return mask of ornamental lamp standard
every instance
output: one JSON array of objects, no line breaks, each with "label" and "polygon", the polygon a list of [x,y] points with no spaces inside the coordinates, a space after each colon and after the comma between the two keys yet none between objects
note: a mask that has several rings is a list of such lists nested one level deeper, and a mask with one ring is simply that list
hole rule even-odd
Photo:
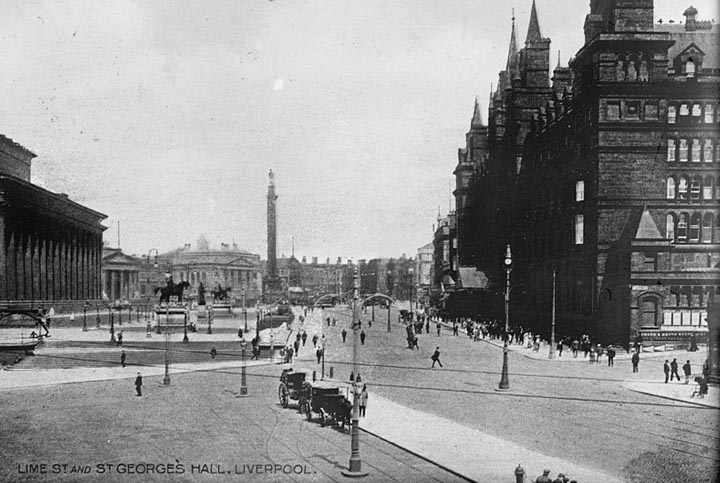
[{"label": "ornamental lamp standard", "polygon": [[413,275],[414,271],[412,267],[411,266],[408,270],[409,277],[410,281],[410,311],[412,314],[413,308]]},{"label": "ornamental lamp standard", "polygon": [[246,363],[245,354],[247,345],[247,341],[244,339],[245,335],[244,333],[241,342],[241,358],[242,362],[241,375],[241,382],[240,393],[237,397],[243,397],[248,396],[248,391],[246,379]]},{"label": "ornamental lamp standard", "polygon": [[243,305],[242,309],[244,320],[244,332],[245,334],[248,330],[247,321],[247,317],[246,296],[246,284],[243,284],[242,295],[242,305]]},{"label": "ornamental lamp standard", "polygon": [[504,265],[506,273],[505,307],[505,329],[503,351],[503,362],[501,378],[499,385],[498,390],[509,390],[508,359],[508,348],[509,326],[509,306],[510,284],[510,273],[513,269],[512,262],[512,257],[510,245],[509,243],[506,247],[506,252],[504,260]]},{"label": "ornamental lamp standard", "polygon": [[[352,383],[353,399],[352,411],[351,434],[351,454],[349,462],[349,469],[341,472],[345,477],[363,477],[368,475],[368,472],[362,472],[362,464],[360,456],[359,429],[359,397],[357,376]],[[353,334],[353,373],[357,375],[359,371],[358,364],[359,333],[361,324],[359,319],[358,306],[359,292],[358,271],[357,266],[354,269],[353,279],[354,283],[353,296],[352,326]]]},{"label": "ornamental lamp standard", "polygon": [[90,308],[90,303],[89,301],[85,301],[83,305],[83,332],[87,331],[88,330],[87,325],[87,310],[89,306]]}]

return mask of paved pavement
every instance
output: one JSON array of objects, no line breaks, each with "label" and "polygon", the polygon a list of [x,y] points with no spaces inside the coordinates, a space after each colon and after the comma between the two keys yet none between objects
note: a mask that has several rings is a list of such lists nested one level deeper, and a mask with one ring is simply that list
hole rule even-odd
[{"label": "paved pavement", "polygon": [[[493,435],[434,413],[411,408],[371,391],[368,417],[361,419],[360,428],[472,481],[511,481],[512,472],[519,462],[531,477],[539,475],[545,467],[563,471],[569,476],[585,482],[602,481],[616,482],[620,480],[597,469],[545,454]],[[0,391],[57,384],[130,378],[135,377],[136,369],[114,367],[36,371],[32,374],[18,370],[0,371]],[[708,398],[704,400],[691,399],[692,386],[681,384],[665,384],[654,381],[629,378],[621,384],[625,389],[687,403],[719,408],[717,387],[712,387]],[[321,377],[310,338],[315,334],[335,333],[348,321],[340,319],[337,326],[328,329],[324,321],[325,311],[309,313],[303,325],[297,317],[288,338],[291,342],[300,328],[308,332],[307,346],[301,348],[292,366],[298,369],[316,370]],[[217,370],[237,370],[240,366],[237,361],[173,364],[170,375]],[[86,341],[108,336],[106,331],[84,332],[73,329],[54,329],[53,334],[57,339],[74,338]],[[228,340],[228,335],[211,335],[200,332],[192,335],[193,340]],[[547,360],[541,355],[514,345],[510,350],[529,358]],[[164,367],[147,367],[142,370],[145,378],[164,375]],[[597,366],[581,359],[569,357],[546,362],[552,364],[567,362]],[[129,331],[124,333],[126,342],[146,336],[140,331]],[[267,367],[267,361],[252,361],[247,364],[257,370]],[[688,353],[662,353],[658,357],[676,356],[681,359]],[[402,331],[402,327],[393,322],[393,330]],[[485,340],[486,344],[501,345],[498,341]],[[337,333],[331,342],[336,345]],[[643,359],[651,356],[644,354]]]}]

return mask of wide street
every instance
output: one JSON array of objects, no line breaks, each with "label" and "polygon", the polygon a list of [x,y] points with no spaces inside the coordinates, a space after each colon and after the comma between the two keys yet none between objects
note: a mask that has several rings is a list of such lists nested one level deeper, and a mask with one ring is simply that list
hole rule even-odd
[{"label": "wide street", "polygon": [[[361,432],[362,463],[371,475],[364,481],[460,481],[454,474],[426,461],[476,455],[473,471],[498,471],[512,481],[512,470],[518,462],[528,469],[528,481],[538,475],[532,461],[514,461],[506,468],[482,468],[496,448],[482,447],[436,425],[437,416],[491,438],[628,482],[711,481],[718,466],[718,410],[633,392],[624,387],[624,382],[662,380],[662,363],[666,355],[644,354],[638,375],[631,372],[629,361],[620,357],[612,368],[603,363],[534,360],[512,350],[509,355],[510,392],[495,392],[500,378],[502,347],[488,341],[475,342],[444,327],[439,338],[434,327],[419,339],[420,351],[407,349],[404,329],[394,308],[390,315],[391,332],[387,332],[387,310],[376,310],[376,322],[370,326],[371,310],[361,315],[367,339],[359,348],[360,373],[370,392],[367,420],[359,423],[383,439]],[[171,360],[196,370],[172,375],[172,386],[163,388],[161,375],[146,376],[143,398],[132,395],[135,369],[162,374],[162,351],[153,337],[146,347],[134,343],[133,325],[126,327],[128,352],[140,366],[118,367],[119,347],[93,343],[82,357],[58,357],[59,348],[72,344],[53,340],[56,350],[42,349],[13,369],[0,375],[29,377],[56,367],[102,367],[112,380],[1,390],[3,436],[0,481],[220,481],[224,476],[209,473],[228,470],[234,478],[262,481],[341,481],[340,470],[348,464],[350,439],[347,433],[308,422],[293,408],[281,409],[277,397],[278,377],[282,367],[267,360],[247,368],[250,398],[238,398],[240,366],[237,350],[236,318],[219,322],[213,335],[206,334],[201,325],[188,346],[175,341],[171,346]],[[292,367],[322,374],[310,341],[314,334],[326,336],[325,377],[348,381],[351,370],[352,338],[349,309],[337,307],[308,313],[304,326],[309,338]],[[391,402],[413,418],[404,426],[371,427],[381,400]],[[425,460],[388,443],[420,427],[434,439],[433,447],[408,448]],[[286,476],[280,473],[239,476],[234,472],[255,464],[302,469],[302,474]],[[136,464],[182,464],[183,475],[147,474],[147,467],[121,466]],[[53,473],[54,464],[89,466],[91,474]],[[672,353],[700,368],[703,353]],[[443,367],[431,368],[430,354],[439,345]],[[220,347],[218,359],[211,362],[207,349],[211,344]],[[475,481],[483,481],[482,476],[460,473]],[[46,464],[45,472],[25,465]],[[344,345],[340,333],[345,327],[349,333]],[[336,318],[336,325],[327,327],[326,318]],[[91,336],[76,329],[77,339]],[[105,464],[122,465],[111,472]],[[568,468],[552,467],[553,475]]]}]

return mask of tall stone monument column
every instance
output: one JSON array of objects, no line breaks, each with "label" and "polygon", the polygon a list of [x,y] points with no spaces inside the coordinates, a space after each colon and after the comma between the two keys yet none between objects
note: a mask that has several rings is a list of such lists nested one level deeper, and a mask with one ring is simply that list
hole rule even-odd
[{"label": "tall stone monument column", "polygon": [[282,287],[278,274],[277,263],[277,229],[276,206],[276,201],[278,197],[275,192],[274,177],[272,170],[269,170],[269,181],[267,199],[267,272],[264,285],[264,297],[266,302],[272,302],[283,296]]}]

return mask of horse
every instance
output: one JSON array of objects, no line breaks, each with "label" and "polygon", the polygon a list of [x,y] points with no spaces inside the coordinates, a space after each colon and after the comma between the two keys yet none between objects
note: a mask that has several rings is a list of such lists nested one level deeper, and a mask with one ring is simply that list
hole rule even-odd
[{"label": "horse", "polygon": [[190,283],[187,281],[182,281],[181,283],[169,285],[165,287],[159,287],[155,288],[154,293],[156,296],[159,291],[161,294],[159,301],[160,305],[164,302],[169,302],[171,296],[178,296],[178,302],[182,302],[182,297],[184,290],[190,287]]},{"label": "horse", "polygon": [[210,291],[213,296],[214,302],[226,300],[228,296],[228,292],[232,292],[232,287],[227,287],[229,288],[223,289],[219,284],[216,290]]}]

